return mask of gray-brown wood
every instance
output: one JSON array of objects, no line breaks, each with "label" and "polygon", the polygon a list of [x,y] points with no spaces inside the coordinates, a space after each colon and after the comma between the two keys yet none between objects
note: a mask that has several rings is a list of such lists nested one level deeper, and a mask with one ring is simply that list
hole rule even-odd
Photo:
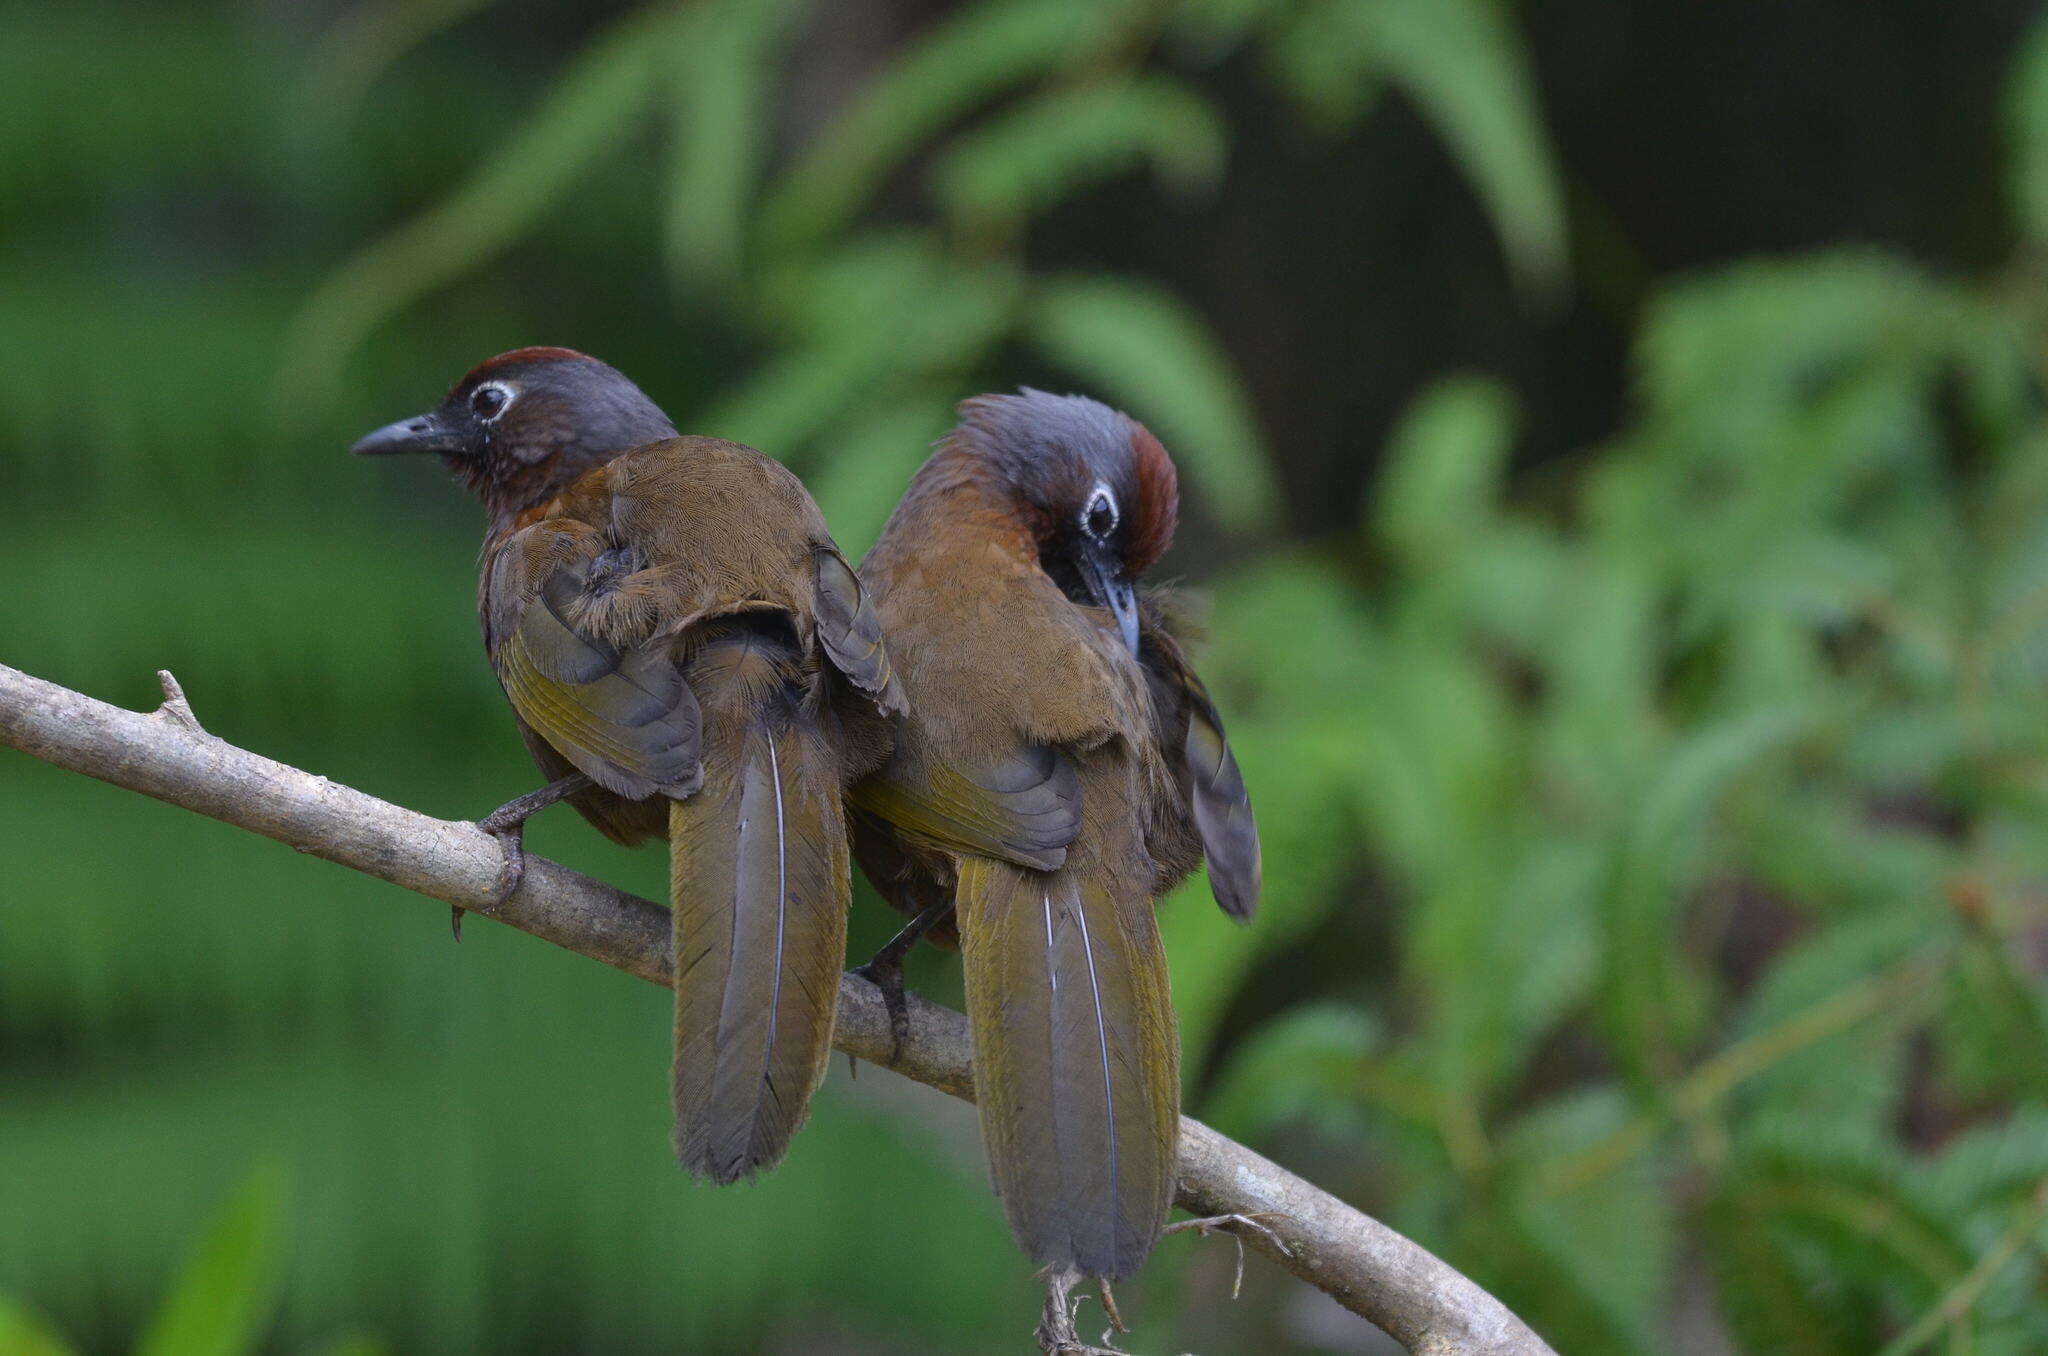
[{"label": "gray-brown wood", "polygon": [[[234,746],[203,730],[169,674],[162,674],[166,704],[151,714],[124,710],[0,664],[0,742],[53,764],[201,813],[447,903],[459,905],[655,984],[667,985],[671,971],[668,911],[543,858],[533,858],[517,891],[500,908],[491,906],[503,859],[497,841],[468,824],[434,819]],[[1180,1129],[1178,1205],[1198,1215],[1252,1215],[1271,1232],[1244,1230],[1245,1243],[1394,1336],[1417,1356],[1554,1356],[1552,1349],[1486,1292],[1424,1248],[1190,1117]],[[962,1015],[910,995],[910,1036],[896,1052],[879,990],[864,980],[844,975],[840,985],[835,1043],[840,1050],[955,1096],[972,1099],[968,1033]]]}]

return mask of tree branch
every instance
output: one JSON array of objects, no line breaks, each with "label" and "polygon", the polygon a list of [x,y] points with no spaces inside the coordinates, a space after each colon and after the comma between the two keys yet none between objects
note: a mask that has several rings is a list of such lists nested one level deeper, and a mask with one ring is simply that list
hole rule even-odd
[{"label": "tree branch", "polygon": [[[658,985],[670,982],[670,934],[666,909],[542,858],[531,858],[519,889],[499,908],[491,903],[502,860],[498,842],[466,823],[437,820],[239,748],[205,732],[169,673],[160,674],[167,700],[155,714],[131,713],[0,664],[0,741],[49,763],[164,800],[501,922]],[[1554,1356],[1549,1347],[1489,1294],[1424,1248],[1197,1121],[1183,1117],[1178,1204],[1199,1216],[1252,1216],[1267,1228],[1241,1231],[1246,1243],[1391,1334],[1417,1356]],[[910,1036],[892,1058],[890,1028],[878,989],[849,974],[842,977],[834,1042],[841,1051],[971,1101],[968,1030],[962,1015],[910,995]]]}]

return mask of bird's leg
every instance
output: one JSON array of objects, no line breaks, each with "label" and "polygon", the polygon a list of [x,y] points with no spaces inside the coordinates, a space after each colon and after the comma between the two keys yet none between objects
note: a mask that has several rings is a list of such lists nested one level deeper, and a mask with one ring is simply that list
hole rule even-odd
[{"label": "bird's leg", "polygon": [[[1120,1314],[1111,1283],[1106,1279],[1097,1277],[1097,1287],[1099,1297],[1111,1324],[1110,1332],[1125,1333],[1129,1331]],[[1105,1332],[1105,1341],[1110,1340],[1108,1332]]]},{"label": "bird's leg", "polygon": [[851,972],[871,981],[880,989],[889,1018],[892,1036],[892,1061],[899,1055],[908,1035],[909,1023],[902,968],[904,959],[926,932],[952,912],[952,901],[944,901],[923,909],[894,937],[880,948],[869,961]]},{"label": "bird's leg", "polygon": [[[500,907],[515,893],[522,881],[524,872],[523,828],[527,818],[593,785],[592,779],[582,772],[573,772],[539,789],[508,801],[475,823],[478,829],[498,839],[504,851],[505,860],[493,892],[492,908]],[[452,927],[456,940],[460,941],[463,909],[457,905],[452,912]]]},{"label": "bird's leg", "polygon": [[[1122,1349],[1114,1345],[1113,1331],[1125,1330],[1111,1307],[1113,1330],[1103,1333],[1103,1347],[1087,1343],[1077,1332],[1077,1311],[1084,1297],[1070,1295],[1084,1278],[1074,1269],[1049,1269],[1039,1274],[1046,1294],[1039,1324],[1033,1332],[1043,1356],[1122,1356]],[[1099,1289],[1107,1306],[1115,1304],[1105,1284]]]}]

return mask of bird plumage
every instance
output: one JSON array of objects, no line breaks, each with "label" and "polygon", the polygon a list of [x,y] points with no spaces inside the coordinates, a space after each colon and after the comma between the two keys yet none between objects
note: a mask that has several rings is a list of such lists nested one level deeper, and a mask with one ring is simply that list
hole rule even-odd
[{"label": "bird plumage", "polygon": [[[621,801],[667,798],[675,959],[674,1143],[686,1167],[727,1183],[779,1161],[826,1069],[849,899],[843,785],[873,762],[879,736],[865,697],[835,697],[834,688],[862,681],[887,694],[890,678],[872,613],[844,588],[853,575],[829,544],[822,520],[793,475],[751,449],[710,439],[680,438],[635,449],[583,477],[530,524],[504,536],[487,554],[484,610],[494,661],[519,717],[549,746]],[[630,812],[606,805],[594,822],[612,826]],[[852,673],[841,677],[832,652],[847,656]]]},{"label": "bird plumage", "polygon": [[1234,914],[1248,914],[1258,891],[1257,846],[1247,798],[1215,713],[1157,609],[1135,595],[1135,579],[1167,546],[1176,510],[1173,465],[1142,426],[1090,400],[1032,393],[967,401],[961,424],[920,471],[861,569],[912,708],[888,765],[853,788],[856,854],[880,891],[907,910],[951,893],[964,963],[983,1135],[994,1182],[1013,1230],[1032,1260],[1114,1279],[1135,1270],[1156,1240],[1172,1197],[1178,1129],[1178,1039],[1152,901],[1196,866],[1211,837],[1221,866],[1217,896]]},{"label": "bird plumage", "polygon": [[666,418],[614,370],[565,350],[523,350],[479,366],[430,414],[371,436],[372,452],[412,437],[439,452],[483,498],[491,516],[477,598],[486,648],[530,750],[551,780],[573,769],[594,783],[569,799],[599,829],[622,843],[669,838],[675,958],[675,1147],[686,1168],[723,1183],[775,1165],[803,1120],[828,1057],[849,897],[844,788],[882,761],[901,701],[875,614],[797,477],[751,448],[715,439],[674,436]]}]

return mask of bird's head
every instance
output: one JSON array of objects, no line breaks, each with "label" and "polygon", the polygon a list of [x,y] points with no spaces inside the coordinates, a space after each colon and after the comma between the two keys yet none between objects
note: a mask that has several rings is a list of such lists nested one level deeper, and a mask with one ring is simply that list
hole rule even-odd
[{"label": "bird's head", "polygon": [[578,477],[633,447],[675,436],[676,430],[665,414],[623,374],[594,358],[564,348],[530,347],[504,353],[479,364],[455,384],[441,403],[426,413],[390,424],[357,441],[350,451],[361,456],[433,452],[479,496],[495,519],[512,517],[556,496]]},{"label": "bird's head", "polygon": [[1171,543],[1177,519],[1177,476],[1172,460],[1156,437],[1135,420],[1095,400],[1078,396],[1057,396],[1026,388],[1016,395],[983,395],[962,403],[954,444],[985,459],[1008,490],[1014,509],[1037,543],[1041,568],[1075,602],[1109,609],[1133,654],[1139,647],[1139,618],[1134,584]]}]

